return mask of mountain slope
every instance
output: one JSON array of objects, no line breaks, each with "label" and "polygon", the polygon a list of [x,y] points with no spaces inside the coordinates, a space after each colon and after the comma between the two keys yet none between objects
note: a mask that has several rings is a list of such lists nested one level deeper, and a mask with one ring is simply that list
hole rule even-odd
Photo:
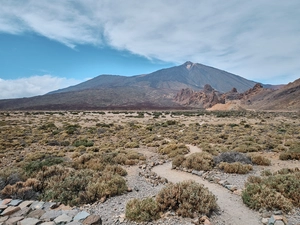
[{"label": "mountain slope", "polygon": [[267,92],[265,91],[260,91],[247,99],[251,101],[251,104],[246,108],[261,110],[295,110],[299,111],[300,109],[300,78],[292,82],[277,90]]},{"label": "mountain slope", "polygon": [[255,82],[227,72],[211,67],[196,63],[187,62],[182,65],[156,71],[152,73],[144,75],[139,75],[130,77],[115,75],[101,75],[80,84],[70,87],[49,93],[50,94],[74,91],[79,91],[89,89],[109,88],[130,87],[148,87],[158,89],[168,89],[176,92],[184,88],[190,88],[196,90],[204,89],[204,85],[209,84],[216,90],[220,92],[225,92],[230,91],[233,87],[237,88],[239,92],[245,91],[254,86]]}]

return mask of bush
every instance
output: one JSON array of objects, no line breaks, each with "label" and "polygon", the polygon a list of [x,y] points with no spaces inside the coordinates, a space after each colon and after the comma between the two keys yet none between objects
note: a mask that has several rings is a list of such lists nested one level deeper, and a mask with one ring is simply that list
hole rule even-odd
[{"label": "bush", "polygon": [[174,210],[179,216],[188,217],[192,217],[196,214],[198,216],[205,214],[209,216],[211,212],[217,208],[216,197],[206,188],[201,184],[199,184],[193,181],[186,181],[174,184],[169,184],[159,192],[156,198],[157,203],[160,210],[163,211],[170,210]]},{"label": "bush", "polygon": [[179,155],[175,157],[174,157],[172,161],[172,168],[178,167],[182,165],[182,164],[185,160],[185,157],[183,155]]},{"label": "bush", "polygon": [[266,177],[260,178],[253,177],[248,179],[245,190],[243,191],[242,196],[244,203],[251,208],[255,209],[266,208],[272,210],[277,210],[279,209],[288,212],[292,209],[293,205],[296,207],[300,207],[300,173],[297,168],[294,170],[284,169]]},{"label": "bush", "polygon": [[300,143],[293,143],[290,147],[288,151],[281,153],[279,157],[280,160],[300,160]]},{"label": "bush", "polygon": [[57,157],[50,157],[40,161],[40,160],[29,162],[29,163],[25,165],[24,169],[26,173],[26,174],[31,175],[35,173],[38,173],[44,166],[48,167],[53,165],[62,164],[60,163],[64,162],[63,158]]},{"label": "bush", "polygon": [[250,157],[242,153],[238,152],[224,152],[219,155],[215,157],[214,156],[214,160],[215,164],[220,164],[218,163],[224,162],[231,163],[238,162],[246,164],[252,164],[251,161]]},{"label": "bush", "polygon": [[251,158],[252,163],[253,163],[257,165],[267,166],[271,165],[271,161],[268,159],[260,155],[255,155],[251,156]]},{"label": "bush", "polygon": [[223,170],[224,170],[225,173],[230,173],[245,174],[252,170],[252,165],[239,163],[240,162],[231,163],[223,162],[219,164],[219,168]]},{"label": "bush", "polygon": [[176,156],[179,155],[184,155],[188,153],[189,151],[189,149],[183,144],[168,144],[167,146],[161,147],[158,149],[158,153],[162,154],[163,155],[167,155],[171,158]]},{"label": "bush", "polygon": [[156,202],[153,198],[147,198],[142,200],[134,199],[131,200],[127,203],[126,208],[126,212],[125,214],[128,219],[133,221],[140,222],[146,222],[158,219],[160,217],[159,214],[159,209]]},{"label": "bush", "polygon": [[78,147],[80,146],[91,147],[95,144],[94,143],[93,141],[89,141],[85,139],[80,140],[74,141],[73,146]]},{"label": "bush", "polygon": [[194,153],[190,155],[183,161],[182,166],[188,169],[200,170],[204,170],[207,171],[212,169],[213,165],[213,160],[212,156],[209,153],[203,152],[199,153]]}]

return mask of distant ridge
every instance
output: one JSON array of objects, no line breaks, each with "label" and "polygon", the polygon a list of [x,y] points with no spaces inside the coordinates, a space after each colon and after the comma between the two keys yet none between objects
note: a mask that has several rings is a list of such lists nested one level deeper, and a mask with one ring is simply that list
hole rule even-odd
[{"label": "distant ridge", "polygon": [[[200,64],[188,61],[181,65],[163,69],[147,74],[131,76],[111,75],[101,75],[77,85],[54,91],[42,96],[27,98],[0,100],[0,110],[69,110],[124,109],[170,109],[203,108],[213,104],[203,104],[197,99],[197,104],[191,105],[183,105],[182,102],[175,100],[175,96],[183,89],[190,89],[196,91],[200,91],[209,86],[217,93],[227,93],[234,89],[238,93],[244,92],[254,86],[256,82],[249,80],[222,70]],[[204,95],[203,99],[207,99]]]}]

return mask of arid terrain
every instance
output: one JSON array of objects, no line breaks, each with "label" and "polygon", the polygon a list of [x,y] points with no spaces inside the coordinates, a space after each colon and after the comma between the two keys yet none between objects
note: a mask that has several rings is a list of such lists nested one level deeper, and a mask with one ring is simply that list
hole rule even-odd
[{"label": "arid terrain", "polygon": [[[223,224],[242,225],[269,224],[275,214],[277,224],[300,225],[300,112],[209,111],[14,111],[1,111],[0,116],[0,199],[9,198],[59,202],[72,207],[85,210],[101,216],[103,224]],[[185,196],[185,190],[192,190]],[[199,198],[198,191],[202,193]]]}]

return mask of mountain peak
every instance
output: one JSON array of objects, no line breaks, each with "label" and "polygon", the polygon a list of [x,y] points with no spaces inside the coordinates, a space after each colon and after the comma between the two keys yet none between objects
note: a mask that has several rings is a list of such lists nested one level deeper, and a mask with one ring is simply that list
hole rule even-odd
[{"label": "mountain peak", "polygon": [[190,61],[188,61],[184,63],[183,66],[184,66],[189,70],[196,64]]}]

